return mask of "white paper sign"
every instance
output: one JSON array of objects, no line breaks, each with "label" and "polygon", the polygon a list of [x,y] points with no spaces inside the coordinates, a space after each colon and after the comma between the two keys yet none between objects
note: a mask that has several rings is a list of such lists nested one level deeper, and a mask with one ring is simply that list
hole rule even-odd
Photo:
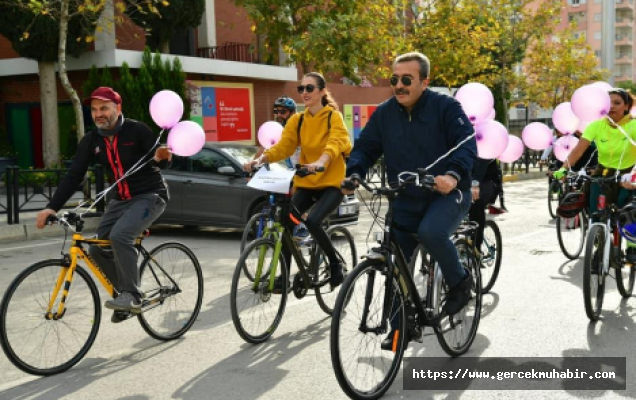
[{"label": "white paper sign", "polygon": [[291,182],[295,173],[295,170],[269,171],[265,168],[261,168],[250,180],[246,186],[265,191],[285,194],[289,192]]}]

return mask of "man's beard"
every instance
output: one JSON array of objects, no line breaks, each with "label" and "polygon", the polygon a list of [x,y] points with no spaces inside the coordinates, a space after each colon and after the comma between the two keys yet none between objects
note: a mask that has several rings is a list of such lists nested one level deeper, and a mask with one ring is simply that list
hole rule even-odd
[{"label": "man's beard", "polygon": [[111,118],[107,118],[105,122],[104,123],[100,123],[96,121],[95,120],[95,125],[100,129],[105,130],[109,130],[113,129],[116,125],[117,123],[118,117],[119,116],[115,115]]}]

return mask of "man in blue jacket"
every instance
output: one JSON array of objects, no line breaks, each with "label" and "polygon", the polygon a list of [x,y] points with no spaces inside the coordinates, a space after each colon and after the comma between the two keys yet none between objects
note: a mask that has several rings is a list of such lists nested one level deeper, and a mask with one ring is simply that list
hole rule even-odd
[{"label": "man in blue jacket", "polygon": [[[473,128],[460,103],[451,97],[428,90],[430,65],[428,58],[421,53],[413,52],[398,56],[393,65],[393,73],[390,82],[394,90],[394,96],[380,105],[372,115],[360,136],[355,142],[347,167],[347,176],[356,173],[364,177],[367,171],[383,153],[389,182],[396,182],[398,173],[428,167],[439,158],[473,134]],[[451,288],[445,307],[448,314],[455,314],[469,302],[473,279],[469,272],[463,268],[450,237],[469,210],[471,202],[471,172],[477,152],[475,139],[471,138],[431,168],[428,173],[435,176],[436,192],[429,192],[411,185],[396,201],[394,207],[394,220],[403,229],[416,233],[433,258],[438,261],[445,279]],[[408,261],[413,254],[417,243],[408,233],[396,229],[396,237]]]}]

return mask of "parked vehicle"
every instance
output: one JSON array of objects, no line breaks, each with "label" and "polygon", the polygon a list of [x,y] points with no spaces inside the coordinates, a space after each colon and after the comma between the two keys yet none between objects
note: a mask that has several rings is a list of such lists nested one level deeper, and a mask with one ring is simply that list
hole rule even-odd
[{"label": "parked vehicle", "polygon": [[[187,226],[210,226],[236,228],[242,229],[252,215],[260,211],[267,204],[266,193],[245,186],[249,179],[242,170],[242,165],[253,158],[257,150],[257,146],[237,144],[229,144],[208,142],[200,152],[190,157],[173,156],[171,169],[162,171],[170,190],[170,199],[165,211],[155,223],[176,224]],[[354,195],[348,195],[330,217],[330,224],[344,224],[357,223],[359,214],[359,202]],[[272,169],[286,169],[285,163],[271,164]]]}]

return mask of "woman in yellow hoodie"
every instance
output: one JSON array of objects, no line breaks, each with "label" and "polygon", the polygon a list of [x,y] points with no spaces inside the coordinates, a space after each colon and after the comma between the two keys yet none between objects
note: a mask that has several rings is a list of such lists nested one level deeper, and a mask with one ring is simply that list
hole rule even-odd
[{"label": "woman in yellow hoodie", "polygon": [[[294,115],[287,121],[280,141],[264,152],[261,157],[246,164],[244,169],[251,171],[253,165],[277,162],[293,155],[297,147],[301,147],[299,163],[311,172],[320,167],[324,167],[324,172],[304,177],[295,176],[294,181],[295,191],[292,202],[301,215],[314,206],[304,222],[313,237],[327,256],[330,264],[330,283],[333,288],[342,283],[344,278],[342,267],[334,248],[322,226],[322,221],[338,207],[344,196],[340,190],[340,184],[344,178],[346,169],[345,158],[351,150],[350,138],[337,104],[326,87],[326,80],[320,73],[312,72],[305,75],[297,88],[305,106],[305,111]],[[289,249],[283,249],[286,258],[289,262],[291,258]]]}]

